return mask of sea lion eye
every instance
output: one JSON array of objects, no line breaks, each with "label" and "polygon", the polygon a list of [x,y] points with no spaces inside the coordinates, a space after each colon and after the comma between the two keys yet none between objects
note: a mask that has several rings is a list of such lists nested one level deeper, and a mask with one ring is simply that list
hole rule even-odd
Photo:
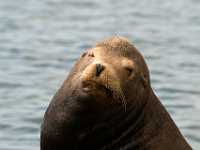
[{"label": "sea lion eye", "polygon": [[129,67],[125,67],[125,69],[127,72],[128,76],[132,76],[131,75],[133,71],[133,68]]},{"label": "sea lion eye", "polygon": [[126,75],[129,77],[133,77],[133,72],[135,67],[134,63],[131,59],[127,58],[122,59],[122,63],[121,61],[122,66],[126,72]]}]

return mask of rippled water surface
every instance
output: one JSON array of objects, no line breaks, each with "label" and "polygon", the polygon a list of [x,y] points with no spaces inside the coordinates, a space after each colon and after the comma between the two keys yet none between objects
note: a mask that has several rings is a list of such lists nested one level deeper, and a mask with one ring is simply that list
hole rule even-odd
[{"label": "rippled water surface", "polygon": [[50,100],[65,78],[74,62],[85,49],[93,45],[98,41],[106,37],[113,35],[120,35],[128,37],[144,55],[151,71],[152,86],[186,138],[195,150],[200,149],[200,1],[196,0],[170,0],[166,1],[154,0],[143,1],[129,0],[124,1],[114,0],[37,0],[1,0],[0,3],[0,150],[39,150],[39,138],[40,126],[44,112]]}]

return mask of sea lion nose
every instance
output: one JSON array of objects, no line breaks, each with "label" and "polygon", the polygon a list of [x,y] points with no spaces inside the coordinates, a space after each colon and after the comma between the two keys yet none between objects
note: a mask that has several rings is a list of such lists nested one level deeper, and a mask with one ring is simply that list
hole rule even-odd
[{"label": "sea lion nose", "polygon": [[104,69],[105,67],[104,66],[100,64],[96,64],[96,76],[98,77]]}]

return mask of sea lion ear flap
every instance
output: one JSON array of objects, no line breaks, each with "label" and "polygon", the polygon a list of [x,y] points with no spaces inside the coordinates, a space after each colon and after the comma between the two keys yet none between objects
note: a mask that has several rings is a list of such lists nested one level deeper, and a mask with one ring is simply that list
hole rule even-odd
[{"label": "sea lion ear flap", "polygon": [[148,85],[148,81],[146,77],[142,74],[140,75],[140,79],[144,88],[146,88]]}]

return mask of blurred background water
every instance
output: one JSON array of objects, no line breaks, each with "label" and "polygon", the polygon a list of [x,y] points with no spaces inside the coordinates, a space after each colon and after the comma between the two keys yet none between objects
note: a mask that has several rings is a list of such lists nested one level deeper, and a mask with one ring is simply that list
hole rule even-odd
[{"label": "blurred background water", "polygon": [[1,0],[0,3],[0,150],[39,150],[39,144],[40,126],[44,112],[47,107],[50,100],[67,75],[74,62],[85,49],[93,45],[98,41],[106,37],[117,35],[125,36],[130,39],[145,57],[151,72],[152,86],[186,138],[195,150],[200,149],[200,41],[200,1],[196,0],[140,0],[142,1],[130,0],[122,1],[116,0],[42,0]]}]

